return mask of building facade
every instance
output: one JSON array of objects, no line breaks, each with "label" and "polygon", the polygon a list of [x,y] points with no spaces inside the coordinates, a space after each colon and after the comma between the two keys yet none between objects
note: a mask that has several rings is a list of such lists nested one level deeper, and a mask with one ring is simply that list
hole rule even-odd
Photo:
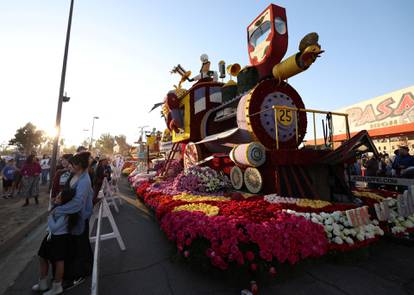
[{"label": "building facade", "polygon": [[[391,153],[401,145],[407,145],[410,149],[411,153],[414,153],[414,85],[346,107],[336,110],[336,112],[347,113],[351,135],[363,130],[367,130],[372,138],[379,152]],[[334,134],[337,139],[344,137],[346,128],[343,120],[337,120],[333,122],[334,124]]]}]

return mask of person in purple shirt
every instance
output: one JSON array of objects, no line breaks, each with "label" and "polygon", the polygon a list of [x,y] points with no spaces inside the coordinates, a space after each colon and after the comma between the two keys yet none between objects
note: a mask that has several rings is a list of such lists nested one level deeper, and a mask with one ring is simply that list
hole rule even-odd
[{"label": "person in purple shirt", "polygon": [[6,164],[4,168],[2,169],[1,173],[3,180],[3,197],[7,199],[7,198],[11,198],[13,197],[14,189],[14,184],[15,174],[16,168],[14,164],[14,159],[9,159]]}]

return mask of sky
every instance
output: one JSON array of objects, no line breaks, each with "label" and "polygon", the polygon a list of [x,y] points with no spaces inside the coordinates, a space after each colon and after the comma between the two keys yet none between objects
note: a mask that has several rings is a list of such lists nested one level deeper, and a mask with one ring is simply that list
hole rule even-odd
[{"label": "sky", "polygon": [[[205,1],[183,0],[168,1],[154,0],[75,0],[65,91],[71,100],[63,105],[61,134],[67,145],[77,145],[90,136],[93,116],[100,116],[95,123],[94,138],[107,131],[113,135],[125,134],[130,144],[139,137],[139,126],[147,125],[161,129],[166,128],[158,110],[148,113],[153,104],[162,101],[166,93],[179,81],[179,77],[168,72],[179,63],[187,70],[198,71],[200,67],[200,54],[207,53],[215,71],[219,60],[225,60],[227,64],[237,62],[243,66],[248,64],[246,26],[272,2],[258,0],[215,0]],[[290,79],[289,83],[298,91],[308,108],[333,110],[414,84],[413,68],[414,28],[412,17],[414,1],[408,0],[385,1],[381,0],[328,0],[312,1],[287,0],[273,2],[287,9],[289,45],[285,58],[296,52],[301,38],[309,32],[318,32],[320,45],[326,51],[309,70]],[[54,129],[69,5],[70,0],[16,0],[12,1],[0,0],[0,144],[7,143],[17,129],[30,121],[51,135]]]}]

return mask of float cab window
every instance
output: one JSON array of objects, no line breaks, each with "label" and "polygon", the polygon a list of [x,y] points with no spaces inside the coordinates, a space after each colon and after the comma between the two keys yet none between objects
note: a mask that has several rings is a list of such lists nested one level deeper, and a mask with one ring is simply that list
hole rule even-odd
[{"label": "float cab window", "polygon": [[269,21],[265,21],[251,34],[250,39],[250,44],[254,47],[255,47],[260,44],[267,39],[267,38],[271,31],[271,22]]},{"label": "float cab window", "polygon": [[210,102],[215,103],[222,103],[222,99],[221,88],[219,87],[211,87],[210,90]]},{"label": "float cab window", "polygon": [[196,114],[205,110],[206,108],[206,88],[204,87],[200,88],[199,88],[194,91],[194,114]]}]

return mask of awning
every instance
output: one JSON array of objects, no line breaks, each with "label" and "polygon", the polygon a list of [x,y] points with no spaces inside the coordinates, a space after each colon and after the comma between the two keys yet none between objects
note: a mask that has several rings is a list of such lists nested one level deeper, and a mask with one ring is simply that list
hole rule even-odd
[{"label": "awning", "polygon": [[236,127],[236,128],[231,129],[220,133],[213,134],[206,137],[202,140],[195,143],[198,144],[205,143],[214,141],[224,139],[233,135],[240,129]]}]

